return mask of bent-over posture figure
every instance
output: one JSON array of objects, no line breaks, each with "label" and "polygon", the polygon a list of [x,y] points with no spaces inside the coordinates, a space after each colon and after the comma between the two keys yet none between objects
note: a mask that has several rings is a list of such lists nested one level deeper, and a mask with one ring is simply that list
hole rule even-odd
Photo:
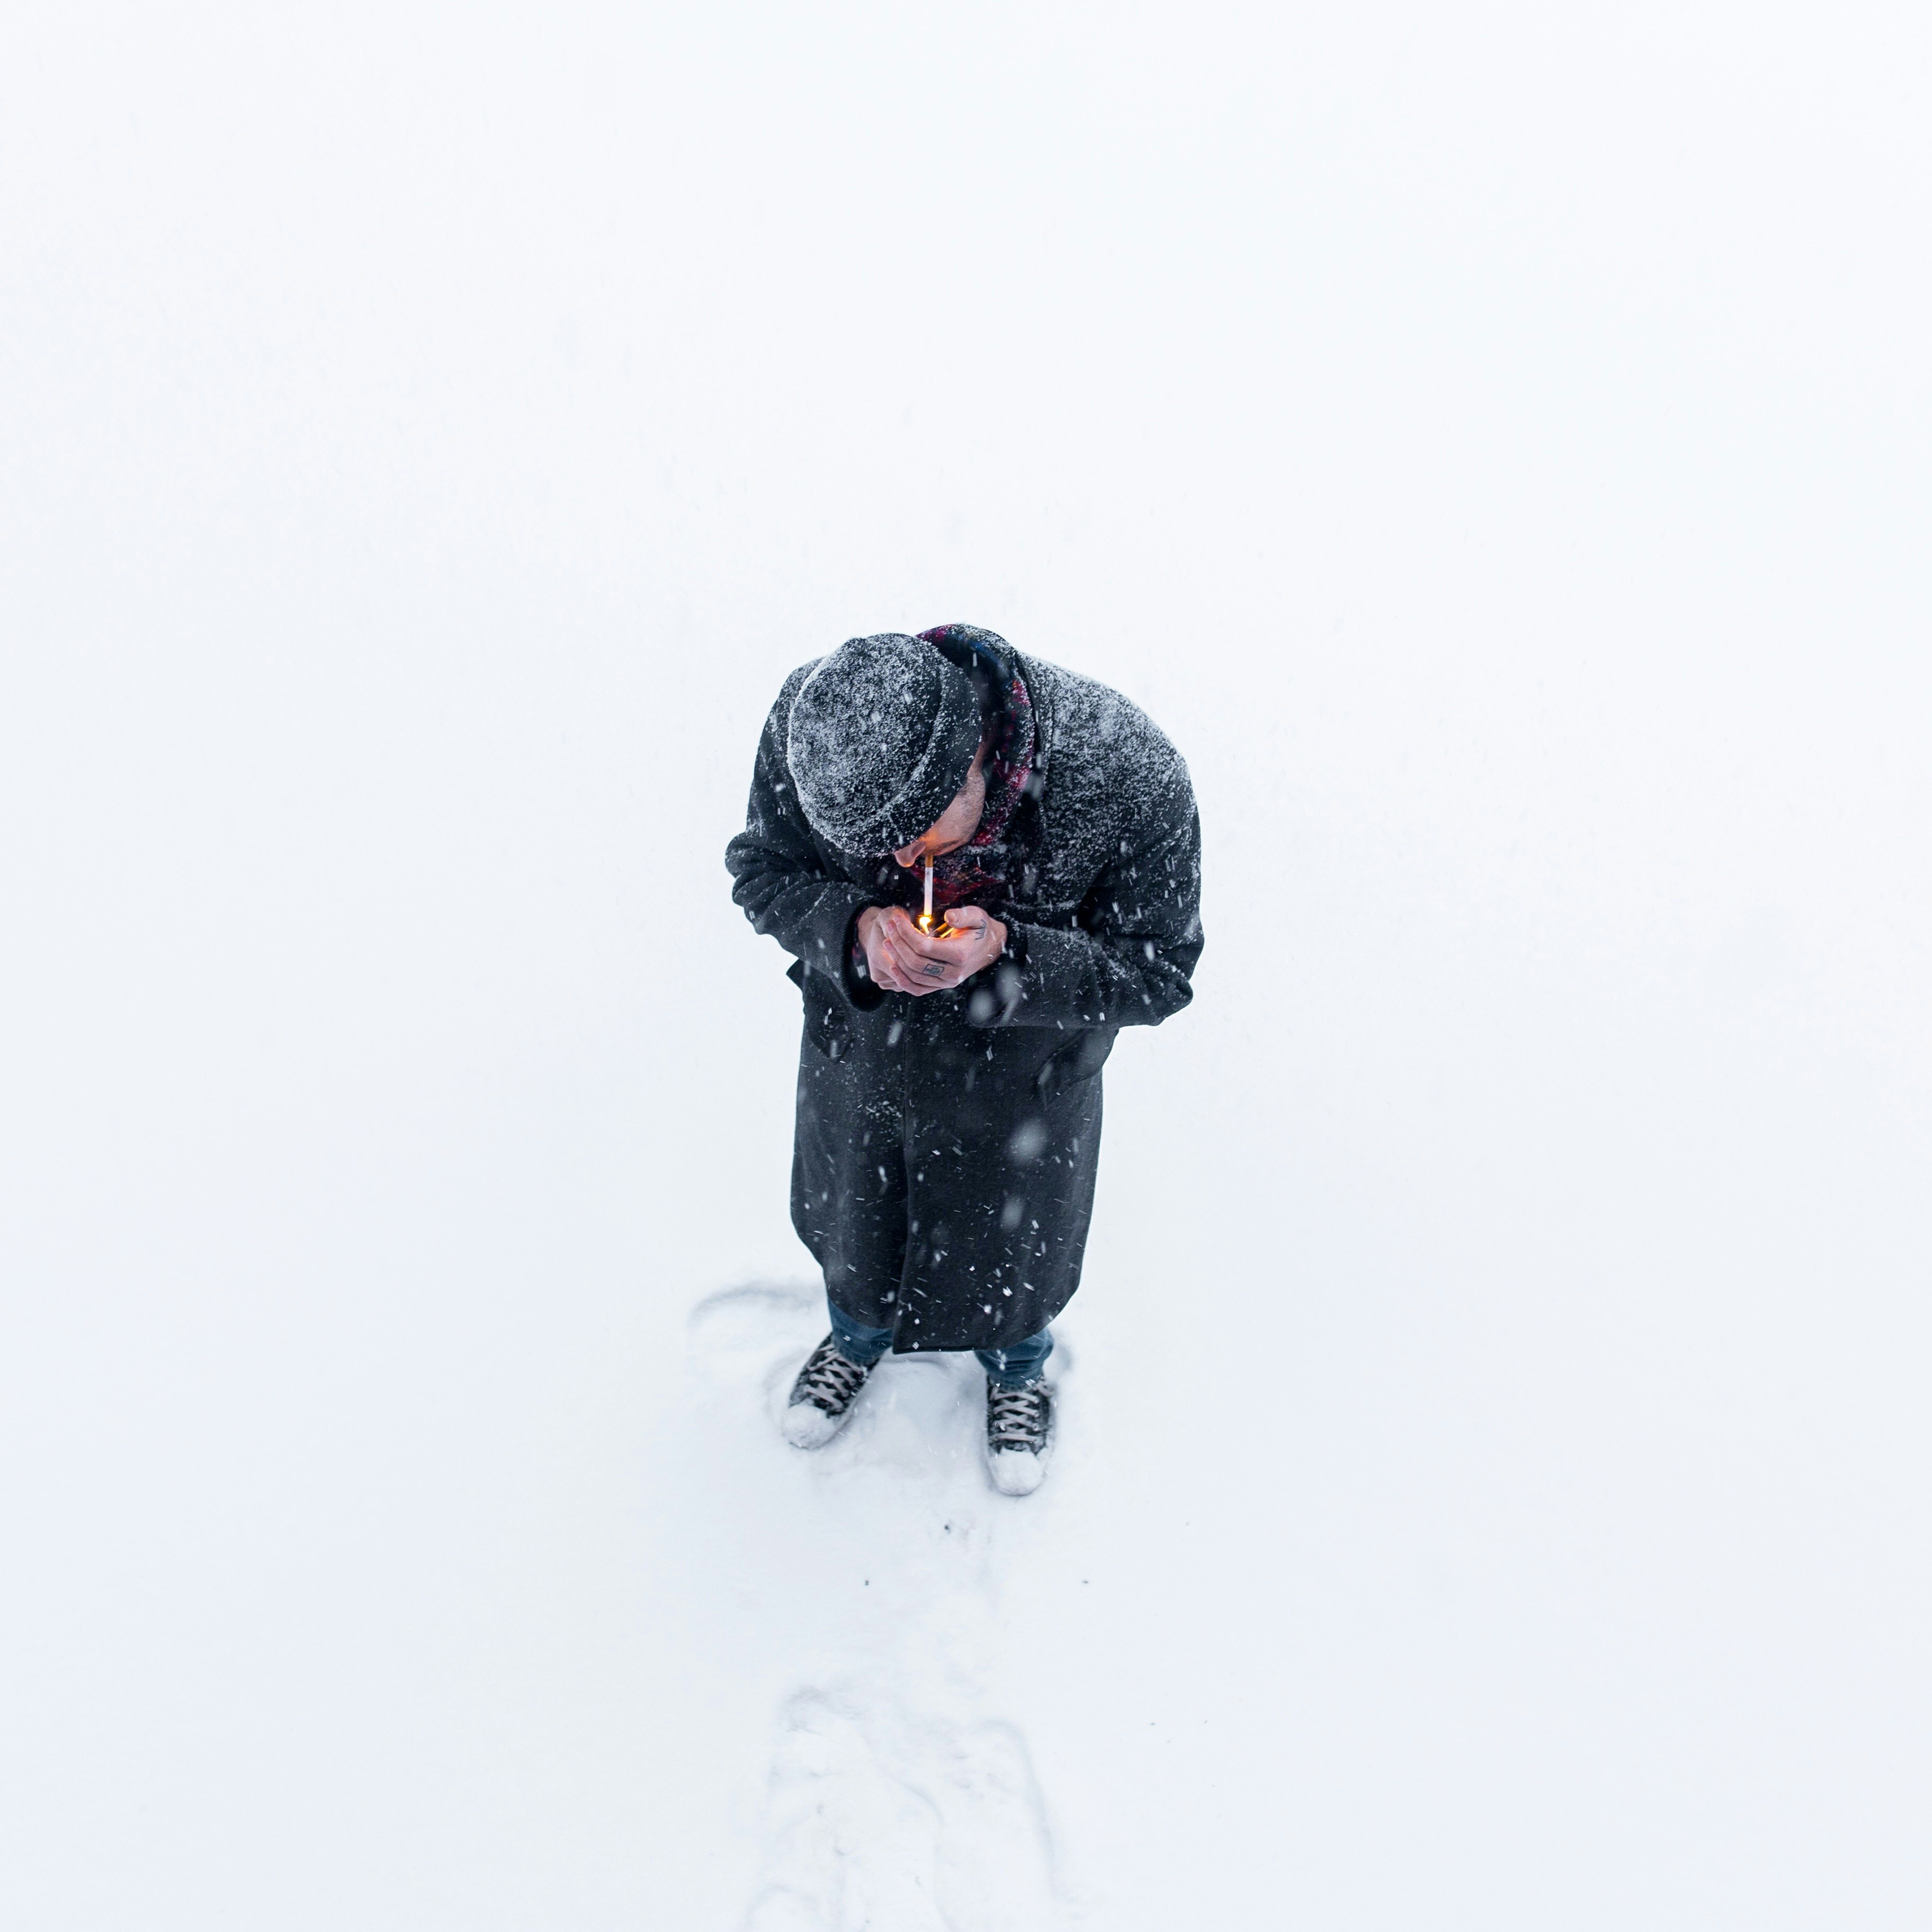
[{"label": "bent-over posture figure", "polygon": [[[1094,1196],[1101,1123],[1101,1069],[1122,1026],[1156,1024],[1187,1004],[1199,952],[1199,826],[1186,764],[1159,729],[1129,700],[1096,682],[1018,652],[988,631],[954,625],[924,633],[857,638],[788,677],[764,727],[744,832],[727,848],[735,901],[790,954],[804,1007],[791,1200],[795,1228],[824,1270],[832,1328],[794,1385],[784,1431],[800,1447],[818,1447],[841,1427],[872,1368],[886,1351],[976,1350],[988,1377],[987,1445],[994,1483],[1007,1493],[1028,1493],[1043,1478],[1052,1435],[1048,1324],[1077,1289]],[[934,929],[921,929],[929,866]]]}]

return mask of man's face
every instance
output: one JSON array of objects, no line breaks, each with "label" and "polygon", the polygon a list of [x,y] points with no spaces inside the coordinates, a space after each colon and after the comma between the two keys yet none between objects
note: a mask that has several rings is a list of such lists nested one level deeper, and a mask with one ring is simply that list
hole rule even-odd
[{"label": "man's face", "polygon": [[894,850],[892,856],[902,867],[910,868],[923,863],[928,856],[934,857],[965,845],[978,828],[984,807],[986,787],[983,766],[988,748],[983,742],[974,758],[964,784],[938,820],[921,837]]}]

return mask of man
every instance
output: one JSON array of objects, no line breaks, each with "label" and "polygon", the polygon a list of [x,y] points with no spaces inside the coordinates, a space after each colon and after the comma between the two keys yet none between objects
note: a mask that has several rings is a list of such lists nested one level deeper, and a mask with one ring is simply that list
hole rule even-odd
[{"label": "man", "polygon": [[[1192,999],[1190,976],[1200,953],[1198,822],[1187,770],[1178,752],[1140,710],[1102,685],[1018,652],[991,632],[961,626],[855,639],[788,676],[764,727],[744,831],[726,850],[736,904],[789,952],[805,1003],[792,1186],[794,1226],[824,1271],[832,1330],[797,1376],[784,1425],[794,1444],[817,1448],[842,1427],[872,1368],[886,1352],[975,1349],[987,1375],[988,1468],[1003,1492],[1028,1494],[1044,1477],[1052,1438],[1048,1324],[1077,1289],[1094,1190],[1101,1119],[1101,1068],[1122,1025],[1157,1024]],[[930,861],[938,932],[923,932],[916,917]]]}]

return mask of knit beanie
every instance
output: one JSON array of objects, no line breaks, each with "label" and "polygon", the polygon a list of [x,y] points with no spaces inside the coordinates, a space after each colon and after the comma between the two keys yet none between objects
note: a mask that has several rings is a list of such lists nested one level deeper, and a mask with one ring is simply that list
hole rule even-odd
[{"label": "knit beanie", "polygon": [[801,806],[813,830],[833,846],[856,854],[880,854],[912,842],[938,820],[965,782],[982,736],[980,707],[972,678],[931,644],[904,634],[884,634],[850,640],[815,666],[796,694],[790,721],[787,758]]}]

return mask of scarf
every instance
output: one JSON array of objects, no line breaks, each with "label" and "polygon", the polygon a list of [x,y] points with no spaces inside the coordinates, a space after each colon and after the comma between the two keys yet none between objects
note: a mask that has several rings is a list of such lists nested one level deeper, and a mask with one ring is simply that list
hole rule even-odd
[{"label": "scarf", "polygon": [[[1036,725],[1024,683],[1016,671],[1006,673],[1005,704],[996,741],[989,748],[982,766],[986,795],[979,826],[967,844],[934,861],[934,902],[936,910],[970,902],[989,907],[1004,899],[1011,888],[1008,868],[1013,854],[1004,836],[1026,790],[1036,742]],[[922,871],[916,867],[912,878],[922,880]]]}]

